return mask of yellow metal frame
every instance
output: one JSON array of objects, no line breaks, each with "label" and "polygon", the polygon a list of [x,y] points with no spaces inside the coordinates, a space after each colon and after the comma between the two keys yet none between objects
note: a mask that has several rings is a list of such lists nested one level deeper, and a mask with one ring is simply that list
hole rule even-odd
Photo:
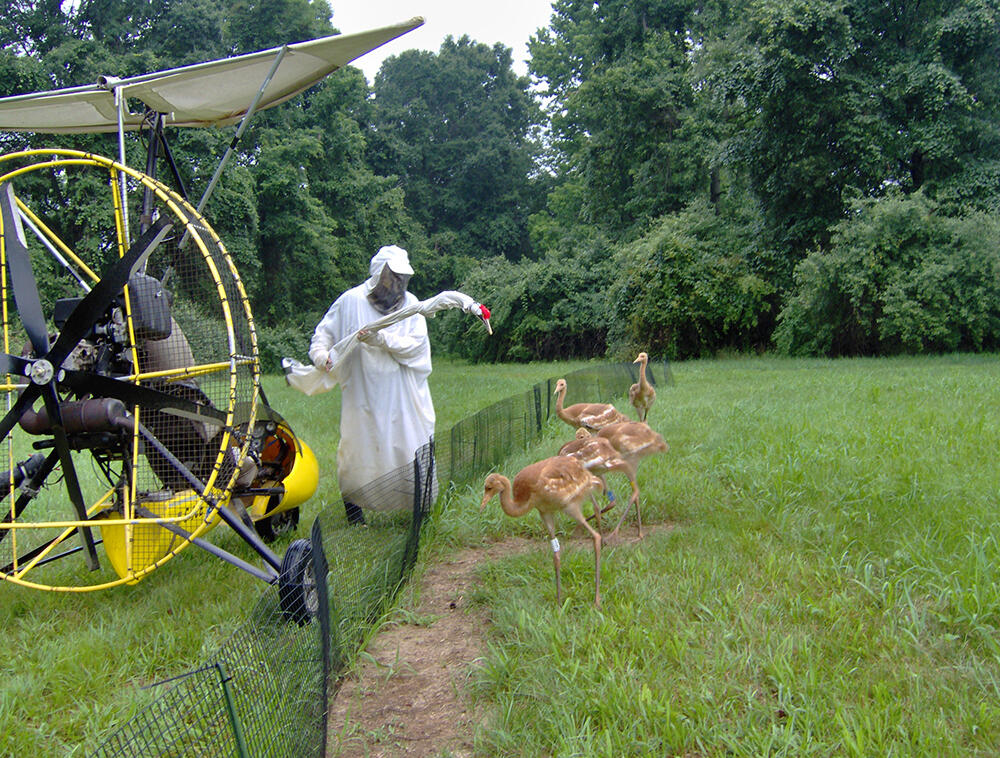
[{"label": "yellow metal frame", "polygon": [[[136,516],[136,472],[125,491],[124,514],[105,519],[116,523],[107,525],[85,522],[101,529],[106,553],[120,579],[88,585],[54,586],[27,579],[33,568],[83,523],[77,520],[22,523],[13,518],[14,496],[10,496],[11,523],[0,524],[0,529],[11,531],[15,573],[0,574],[0,578],[29,588],[69,592],[87,592],[136,582],[192,544],[190,540],[181,538],[158,525],[164,522],[176,523],[197,538],[219,523],[218,508],[226,506],[240,469],[237,465],[226,483],[218,481],[226,455],[230,452],[237,395],[237,368],[251,367],[252,389],[247,417],[240,420],[251,428],[256,418],[260,391],[260,368],[256,334],[247,294],[229,253],[212,227],[186,200],[161,182],[111,159],[81,151],[65,149],[33,149],[0,156],[0,170],[11,161],[45,158],[0,174],[0,183],[31,172],[75,166],[93,166],[109,171],[119,256],[128,248],[119,184],[126,175],[152,191],[195,243],[208,268],[221,303],[229,347],[229,360],[166,371],[138,373],[125,379],[134,383],[153,378],[176,380],[229,370],[229,398],[219,450],[204,492],[183,491],[164,503],[144,505],[158,514],[156,519]],[[251,344],[251,355],[242,355],[237,352],[232,305],[223,284],[222,276],[206,244],[205,235],[222,255],[228,277],[234,282]],[[17,566],[17,534],[20,529],[55,528],[64,529],[45,552],[23,566]],[[100,278],[19,199],[18,207],[86,277],[95,282]],[[0,295],[3,301],[3,341],[5,352],[11,352],[8,309],[9,287],[6,271],[6,251],[0,237]],[[151,530],[167,535],[154,552],[158,558],[135,562],[132,549],[139,536],[148,536]],[[12,407],[11,394],[22,386],[8,374],[0,389],[6,389],[6,411]],[[133,352],[135,343],[132,310],[126,285],[126,316]],[[90,517],[105,507],[114,492],[109,491],[87,510]],[[8,483],[13,479],[13,441],[8,435]],[[134,431],[132,442],[133,461],[139,457],[139,434]],[[250,435],[239,449],[240,461],[247,453]],[[141,409],[134,407],[130,410],[138,417]]]}]

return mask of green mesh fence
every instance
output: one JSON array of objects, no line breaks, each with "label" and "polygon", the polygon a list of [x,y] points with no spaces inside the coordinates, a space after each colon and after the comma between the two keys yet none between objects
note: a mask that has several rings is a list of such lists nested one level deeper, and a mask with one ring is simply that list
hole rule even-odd
[{"label": "green mesh fence", "polygon": [[[368,628],[378,620],[408,576],[416,561],[421,527],[438,495],[439,486],[469,483],[541,437],[549,418],[555,413],[555,377],[494,404],[465,419],[416,452],[413,463],[365,486],[366,503],[396,502],[400,491],[413,494],[413,510],[365,511],[365,526],[347,524],[343,507],[329,507],[319,514],[311,528],[311,576],[320,580],[268,586],[239,630],[218,651],[211,663],[152,687],[160,692],[154,700],[100,746],[93,758],[199,756],[300,758],[325,755],[329,683],[358,648]],[[614,402],[619,409],[634,417],[627,403],[627,388],[639,378],[636,364],[604,364],[568,373],[566,405],[583,401]],[[666,362],[647,366],[647,377],[653,385],[673,383]],[[304,547],[305,540],[296,540],[289,549]]]}]

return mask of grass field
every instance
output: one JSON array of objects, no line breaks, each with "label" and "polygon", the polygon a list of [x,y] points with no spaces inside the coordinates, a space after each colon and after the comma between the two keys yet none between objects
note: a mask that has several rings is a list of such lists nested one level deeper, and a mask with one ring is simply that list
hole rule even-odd
[{"label": "grass field", "polygon": [[[475,509],[478,492],[456,504],[457,517],[438,526],[442,543],[465,544],[513,532],[537,537],[539,550],[485,567],[479,598],[494,618],[489,655],[475,677],[475,692],[493,715],[475,737],[484,755],[549,756],[983,756],[1000,754],[1000,525],[997,520],[1000,474],[996,461],[1000,432],[1000,368],[996,356],[834,361],[755,359],[675,364],[676,385],[660,393],[649,422],[669,440],[671,451],[640,469],[645,521],[675,524],[639,545],[605,550],[601,611],[592,608],[592,557],[586,546],[563,558],[564,606],[555,608],[550,554],[537,516],[514,521],[493,508],[484,523]],[[510,460],[506,474],[551,450],[551,444]]]},{"label": "grass field", "polygon": [[[83,594],[34,591],[0,581],[0,618],[5,654],[0,665],[0,756],[26,755],[47,756],[85,755],[95,750],[104,737],[157,695],[157,690],[141,688],[190,670],[210,658],[246,617],[266,585],[259,580],[195,548],[189,548],[139,584]],[[288,387],[281,376],[267,376],[263,384],[269,401],[316,452],[321,471],[319,491],[303,508],[298,536],[305,536],[316,514],[336,500],[336,442],[339,435],[339,391],[310,399]],[[466,365],[437,361],[432,384],[438,412],[438,428],[445,430],[460,419],[503,396],[523,390],[554,372],[582,364],[531,364],[470,370]],[[253,563],[260,563],[256,555],[226,526],[211,531],[209,540]],[[74,585],[74,572],[86,573],[81,561],[65,560],[66,585]],[[294,536],[288,535],[273,546],[280,555]]]},{"label": "grass field", "polygon": [[[673,524],[639,544],[604,551],[601,611],[593,609],[592,555],[589,548],[567,550],[563,560],[564,606],[555,608],[552,568],[539,518],[509,519],[496,507],[479,514],[479,485],[456,491],[430,526],[421,561],[432,561],[453,549],[515,533],[537,538],[540,549],[484,567],[478,599],[493,616],[490,652],[474,679],[473,692],[491,715],[475,735],[482,754],[531,756],[996,755],[1000,747],[1000,614],[998,497],[1000,478],[995,461],[1000,435],[1000,360],[995,356],[951,356],[938,358],[840,361],[741,359],[673,364],[674,386],[661,388],[649,421],[671,443],[670,453],[641,467],[644,522]],[[152,695],[139,686],[184,672],[212,653],[242,619],[261,591],[260,581],[192,548],[137,586],[81,595],[42,593],[0,584],[0,620],[8,649],[0,673],[0,750],[6,755],[82,755]],[[431,380],[440,431],[489,403],[584,364],[472,366],[438,360]],[[264,385],[271,402],[316,451],[321,465],[320,493],[303,509],[303,525],[334,499],[337,397],[304,398],[269,376]],[[550,423],[550,436],[530,451],[515,451],[501,470],[509,476],[569,437],[560,423]],[[211,540],[252,561],[251,552],[225,527],[213,531]]]}]

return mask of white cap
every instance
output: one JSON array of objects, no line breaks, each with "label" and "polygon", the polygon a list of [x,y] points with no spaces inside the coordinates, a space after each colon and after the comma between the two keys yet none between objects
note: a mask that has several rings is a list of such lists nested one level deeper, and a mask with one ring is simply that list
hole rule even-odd
[{"label": "white cap", "polygon": [[377,277],[381,272],[383,267],[387,265],[396,274],[412,276],[414,272],[408,260],[408,254],[406,250],[395,245],[383,246],[370,261],[370,277]]}]

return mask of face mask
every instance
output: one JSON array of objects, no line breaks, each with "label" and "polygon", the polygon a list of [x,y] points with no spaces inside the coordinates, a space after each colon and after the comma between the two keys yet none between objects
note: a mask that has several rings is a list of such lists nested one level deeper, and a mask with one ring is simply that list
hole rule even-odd
[{"label": "face mask", "polygon": [[410,276],[396,274],[386,265],[382,271],[379,281],[368,296],[369,300],[378,311],[385,314],[397,309],[402,303]]}]

